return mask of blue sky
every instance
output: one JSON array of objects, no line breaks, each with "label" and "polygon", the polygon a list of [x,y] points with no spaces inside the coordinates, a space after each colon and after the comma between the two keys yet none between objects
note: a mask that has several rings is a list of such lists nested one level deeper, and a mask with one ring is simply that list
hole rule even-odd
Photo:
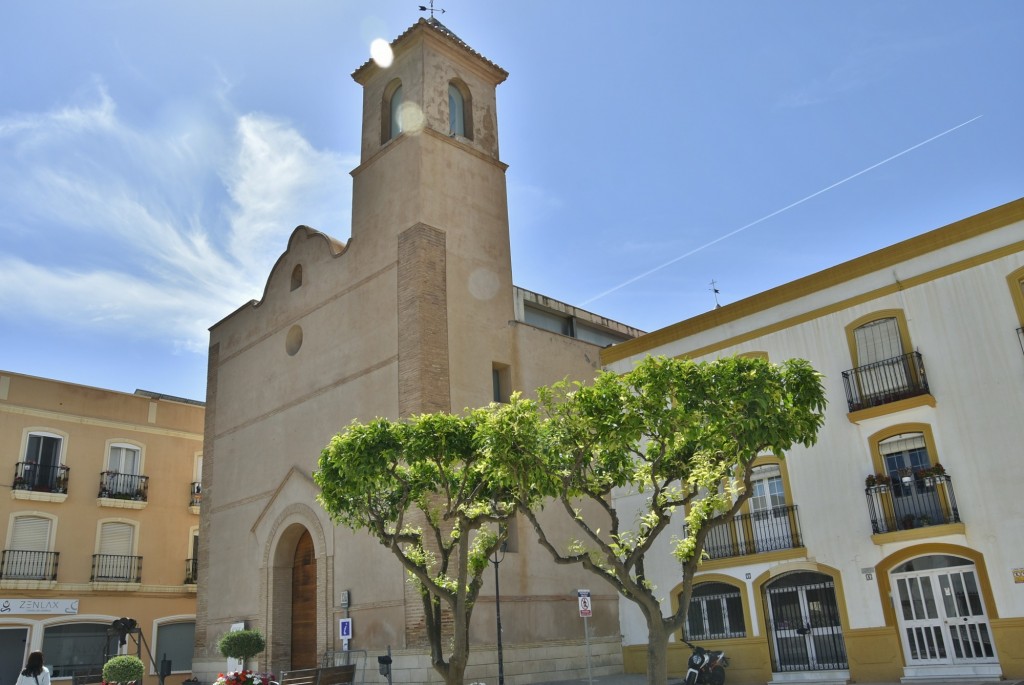
[{"label": "blue sky", "polygon": [[[511,75],[499,89],[499,136],[508,181],[515,283],[651,331],[714,307],[713,278],[723,305],[1024,195],[1024,2],[976,1],[604,2],[447,0],[442,22]],[[267,274],[296,224],[307,224],[344,240],[349,236],[351,171],[358,159],[361,91],[349,74],[367,59],[373,38],[393,39],[421,16],[414,1],[50,0],[0,3],[0,369],[129,392],[139,388],[204,400],[208,327],[247,301],[260,298]]]}]

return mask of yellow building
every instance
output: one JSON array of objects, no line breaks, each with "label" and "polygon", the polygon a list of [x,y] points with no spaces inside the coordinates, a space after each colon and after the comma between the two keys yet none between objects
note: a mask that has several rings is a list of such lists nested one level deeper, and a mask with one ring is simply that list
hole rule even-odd
[{"label": "yellow building", "polygon": [[[3,499],[2,516],[6,530],[0,566],[0,682],[13,683],[31,650],[42,649],[53,678],[70,683],[74,677],[99,673],[106,654],[135,653],[143,640],[158,662],[167,657],[175,681],[190,677],[195,626],[196,554],[201,492],[200,482],[204,409],[202,403],[141,391],[129,394],[0,371],[0,449],[11,494]],[[138,628],[120,648],[118,636],[110,631],[113,621],[123,617],[134,619]],[[157,671],[143,646],[140,655],[148,668],[147,685],[157,685]]]}]

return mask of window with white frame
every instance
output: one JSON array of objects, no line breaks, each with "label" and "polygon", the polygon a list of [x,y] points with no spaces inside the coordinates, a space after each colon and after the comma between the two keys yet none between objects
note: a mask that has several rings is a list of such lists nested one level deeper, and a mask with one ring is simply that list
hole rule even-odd
[{"label": "window with white frame", "polygon": [[141,466],[141,449],[135,445],[124,443],[115,443],[110,445],[107,460],[107,474],[104,479],[104,489],[110,495],[135,495],[142,486],[139,477]]},{"label": "window with white frame", "polygon": [[136,446],[128,444],[113,444],[110,448],[108,459],[107,470],[119,473],[136,475],[139,473],[140,461],[140,449]]},{"label": "window with white frame", "polygon": [[739,588],[720,582],[707,582],[695,586],[692,592],[687,618],[686,636],[687,640],[706,640],[742,637],[746,635],[742,601]]},{"label": "window with white frame", "polygon": [[117,521],[108,521],[101,524],[97,558],[94,564],[94,579],[127,582],[136,582],[138,577],[138,558],[133,555],[134,545],[135,527],[130,523]]},{"label": "window with white frame", "polygon": [[56,571],[55,556],[50,551],[51,534],[53,522],[50,518],[34,515],[16,515],[12,522],[10,540],[3,552],[2,566],[0,577],[7,579],[27,579],[48,580],[54,578]]},{"label": "window with white frame", "polygon": [[28,437],[21,473],[16,478],[22,479],[16,486],[34,490],[39,489],[52,491],[59,475],[59,468],[61,464],[62,444],[63,438],[56,434],[45,432],[31,432]]}]

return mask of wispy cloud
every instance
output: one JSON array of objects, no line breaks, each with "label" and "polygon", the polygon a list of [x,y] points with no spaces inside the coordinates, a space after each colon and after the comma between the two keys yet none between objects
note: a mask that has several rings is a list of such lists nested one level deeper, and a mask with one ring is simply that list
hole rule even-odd
[{"label": "wispy cloud", "polygon": [[0,119],[0,139],[18,136],[20,145],[36,142],[40,139],[62,134],[79,134],[93,130],[110,130],[116,125],[116,106],[101,83],[96,82],[97,103],[85,106],[72,105],[42,113],[17,114]]},{"label": "wispy cloud", "polygon": [[816,105],[828,102],[851,92],[863,89],[891,76],[896,70],[894,66],[903,63],[910,55],[939,47],[938,39],[924,39],[908,40],[904,38],[884,38],[874,37],[866,44],[845,54],[832,65],[822,65],[825,70],[794,89],[782,94],[775,106],[782,108],[797,108]]},{"label": "wispy cloud", "polygon": [[313,148],[290,124],[262,114],[227,115],[218,102],[201,113],[155,129],[136,126],[119,117],[115,101],[98,82],[88,101],[45,112],[15,114],[0,118],[0,298],[0,317],[35,317],[88,330],[115,326],[134,337],[170,340],[184,349],[205,351],[208,327],[246,301],[261,297],[266,276],[296,224],[309,224],[343,238],[348,233],[350,210],[343,190],[353,158]]}]

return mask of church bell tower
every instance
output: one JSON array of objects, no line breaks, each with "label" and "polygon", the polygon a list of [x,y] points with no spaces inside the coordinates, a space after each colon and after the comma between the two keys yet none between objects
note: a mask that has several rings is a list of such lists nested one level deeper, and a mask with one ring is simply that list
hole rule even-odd
[{"label": "church bell tower", "polygon": [[363,259],[378,260],[381,269],[397,257],[399,357],[399,414],[460,409],[489,402],[491,371],[495,358],[509,356],[508,322],[514,319],[505,169],[499,158],[495,88],[508,74],[470,47],[434,18],[420,20],[392,42],[393,62],[386,68],[370,60],[352,74],[363,89],[363,114],[360,165],[353,172],[352,246]]}]

